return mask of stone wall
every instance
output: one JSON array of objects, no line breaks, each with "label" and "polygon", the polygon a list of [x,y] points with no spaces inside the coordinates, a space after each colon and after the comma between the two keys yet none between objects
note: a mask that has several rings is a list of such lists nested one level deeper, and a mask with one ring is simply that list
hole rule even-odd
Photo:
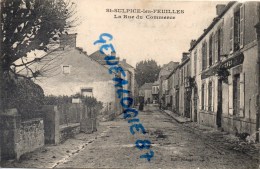
[{"label": "stone wall", "polygon": [[65,125],[61,125],[60,128],[60,139],[59,137],[60,143],[61,143],[67,140],[68,139],[73,137],[80,132],[80,123],[72,123],[74,124]]},{"label": "stone wall", "polygon": [[27,121],[21,122],[21,123],[18,135],[17,145],[16,149],[18,158],[23,154],[34,151],[34,150],[43,146],[44,146],[44,126],[43,119],[32,119]]},{"label": "stone wall", "polygon": [[0,132],[1,144],[1,157],[4,159],[19,159],[21,155],[25,154],[26,153],[31,152],[38,148],[42,147],[44,144],[44,128],[43,119],[33,119],[26,121],[21,122],[21,116],[18,114],[16,109],[11,109],[13,110],[6,113],[7,114],[2,114],[0,118],[0,124],[1,128]]}]

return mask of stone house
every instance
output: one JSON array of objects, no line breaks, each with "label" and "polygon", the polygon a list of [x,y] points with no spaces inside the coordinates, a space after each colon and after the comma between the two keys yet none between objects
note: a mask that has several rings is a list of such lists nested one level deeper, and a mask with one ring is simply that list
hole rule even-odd
[{"label": "stone house", "polygon": [[181,63],[169,74],[167,78],[168,82],[168,91],[169,89],[168,95],[167,104],[169,104],[168,109],[180,115],[185,117],[190,118],[191,110],[191,91],[189,82],[190,78],[190,60],[189,53],[183,53],[181,61]]},{"label": "stone house", "polygon": [[179,84],[179,80],[178,76],[179,74],[178,67],[179,69],[178,65],[168,76],[167,78],[168,80],[169,91],[170,103],[170,107],[167,108],[175,113],[178,113],[177,108],[178,110],[179,100],[179,91],[178,93],[179,89],[178,84]]},{"label": "stone house", "polygon": [[200,37],[196,41],[192,41],[191,46],[189,50],[191,55],[191,75],[195,80],[194,88],[192,94],[192,117],[193,121],[197,121],[201,124],[213,127],[220,127],[227,131],[237,133],[247,133],[254,135],[259,128],[259,91],[260,87],[259,78],[260,77],[259,62],[260,55],[259,48],[260,3],[258,2],[230,2],[226,5],[217,5],[217,16]]},{"label": "stone house", "polygon": [[91,96],[102,102],[104,107],[104,111],[108,114],[115,113],[120,113],[121,111],[118,98],[116,93],[116,89],[114,86],[114,82],[112,79],[117,75],[113,73],[109,75],[108,68],[105,64],[101,64],[102,61],[99,62],[99,55],[96,53],[91,54],[90,56],[84,51],[80,48],[76,47],[76,34],[71,34],[67,35],[62,35],[60,42],[60,47],[48,53],[40,63],[34,66],[35,69],[39,68],[42,73],[44,77],[41,78],[35,81],[43,88],[45,95],[55,95],[53,96],[65,95],[69,96],[74,95],[77,93],[80,93],[86,96]]},{"label": "stone house", "polygon": [[168,94],[168,83],[167,78],[172,71],[178,66],[178,62],[174,62],[172,61],[167,64],[163,65],[159,73],[158,79],[159,83],[159,102],[161,106],[161,108],[167,106],[166,97]]}]

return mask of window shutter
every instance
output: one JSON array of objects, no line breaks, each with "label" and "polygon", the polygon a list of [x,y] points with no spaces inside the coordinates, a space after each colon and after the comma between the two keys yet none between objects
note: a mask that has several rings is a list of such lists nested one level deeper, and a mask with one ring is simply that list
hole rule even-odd
[{"label": "window shutter", "polygon": [[214,33],[212,36],[212,64],[214,64],[215,60],[215,39],[216,37]]},{"label": "window shutter", "polygon": [[[220,51],[219,55],[223,55],[223,28],[221,28],[219,34],[219,42],[220,40],[219,45],[220,43],[219,47],[220,46],[219,52]],[[218,59],[220,60],[220,56]]]},{"label": "window shutter", "polygon": [[233,44],[234,34],[234,17],[231,17],[230,24],[230,52],[233,53],[234,43]]},{"label": "window shutter", "polygon": [[216,31],[215,38],[215,61],[217,64],[219,56],[218,51],[218,39],[219,33],[220,32]]},{"label": "window shutter", "polygon": [[244,8],[245,10],[245,6],[243,3],[240,7],[240,48],[243,48],[244,42],[244,28],[245,24],[244,23],[245,19],[243,18],[245,18],[244,14],[245,16]]},{"label": "window shutter", "polygon": [[213,80],[212,81],[212,104],[211,102],[212,106],[212,112],[214,112],[214,108],[215,104],[214,106],[215,101],[214,103],[215,97],[215,84]]},{"label": "window shutter", "polygon": [[208,55],[208,51],[207,42],[205,42],[205,50],[204,48],[205,52],[205,68],[209,67],[209,62]]},{"label": "window shutter", "polygon": [[[207,89],[208,93],[208,110],[211,111],[210,102],[212,103],[212,99],[211,101],[212,98],[212,82],[210,87],[210,81],[208,84],[208,91]],[[211,94],[211,100],[210,98],[210,94]],[[212,105],[211,104],[211,106],[212,106]],[[211,92],[211,93],[210,93],[210,92]]]},{"label": "window shutter", "polygon": [[245,113],[244,115],[244,111],[245,95],[245,84],[244,86],[245,82],[245,73],[241,73],[240,76],[240,108],[239,117],[244,117]]},{"label": "window shutter", "polygon": [[198,88],[198,99],[197,99],[199,106],[199,110],[203,109],[202,108],[201,99],[202,99],[201,94],[201,89]]},{"label": "window shutter", "polygon": [[204,92],[205,86],[204,84],[203,84],[200,91],[201,95],[200,102],[200,109],[203,110],[204,110],[205,106],[204,104],[205,96],[205,92],[204,94],[205,90]]},{"label": "window shutter", "polygon": [[233,84],[231,81],[228,85],[228,103],[229,111],[229,115],[233,115]]},{"label": "window shutter", "polygon": [[199,60],[200,64],[199,62],[200,68],[200,72],[202,72],[203,68],[202,69],[203,65],[203,46],[202,49],[197,53],[201,55],[200,56],[198,55]]},{"label": "window shutter", "polygon": [[208,103],[208,96],[207,98],[208,94],[208,91],[207,93],[208,89],[208,86],[205,82],[204,89],[204,99],[205,97],[204,102],[204,110],[208,110],[208,106],[207,101]]}]

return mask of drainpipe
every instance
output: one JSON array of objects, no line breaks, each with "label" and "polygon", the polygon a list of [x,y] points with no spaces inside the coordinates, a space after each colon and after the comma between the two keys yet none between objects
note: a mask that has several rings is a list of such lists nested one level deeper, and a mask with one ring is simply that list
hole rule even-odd
[{"label": "drainpipe", "polygon": [[[256,104],[257,108],[256,117],[256,142],[259,142],[259,132],[260,124],[259,126],[260,120],[260,98],[259,100],[260,94],[260,19],[259,19],[257,24],[255,25],[257,36],[257,50],[258,48],[257,53],[258,51],[257,56],[258,54],[257,69],[256,76],[258,76],[257,79],[257,91]],[[258,3],[257,14],[258,12],[258,18],[260,18],[260,3]]]}]

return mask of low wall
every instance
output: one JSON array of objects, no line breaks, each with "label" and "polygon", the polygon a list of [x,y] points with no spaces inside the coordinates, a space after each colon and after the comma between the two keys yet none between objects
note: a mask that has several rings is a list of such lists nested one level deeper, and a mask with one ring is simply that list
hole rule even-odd
[{"label": "low wall", "polygon": [[222,126],[224,130],[234,134],[237,132],[240,133],[246,133],[251,134],[249,135],[255,134],[256,130],[256,120],[252,120],[243,118],[232,117],[226,116],[222,116]]},{"label": "low wall", "polygon": [[0,127],[1,149],[1,155],[3,159],[19,159],[21,155],[33,151],[38,148],[42,147],[44,144],[44,128],[43,119],[33,119],[21,122],[21,117],[17,112],[17,110],[13,109],[12,111],[8,112],[5,114],[1,114],[0,120],[0,124],[1,128]]},{"label": "low wall", "polygon": [[59,139],[61,143],[67,140],[68,139],[73,137],[80,132],[80,123],[74,123],[66,125],[61,125],[60,128],[60,135]]},{"label": "low wall", "polygon": [[17,148],[17,156],[18,158],[23,154],[34,151],[34,150],[43,146],[44,146],[44,126],[43,119],[33,119],[27,121],[21,122],[18,139],[17,145],[16,150]]},{"label": "low wall", "polygon": [[200,124],[211,127],[216,128],[217,128],[216,121],[216,115],[213,113],[212,112],[200,111],[199,114],[199,124]]},{"label": "low wall", "polygon": [[[238,118],[238,117],[222,115],[221,127],[226,131],[233,134],[238,133],[247,133],[251,135],[254,135],[256,132],[256,120],[249,119],[245,118]],[[217,128],[216,123],[216,114],[211,112],[200,111],[199,114],[199,124],[215,128]]]}]

